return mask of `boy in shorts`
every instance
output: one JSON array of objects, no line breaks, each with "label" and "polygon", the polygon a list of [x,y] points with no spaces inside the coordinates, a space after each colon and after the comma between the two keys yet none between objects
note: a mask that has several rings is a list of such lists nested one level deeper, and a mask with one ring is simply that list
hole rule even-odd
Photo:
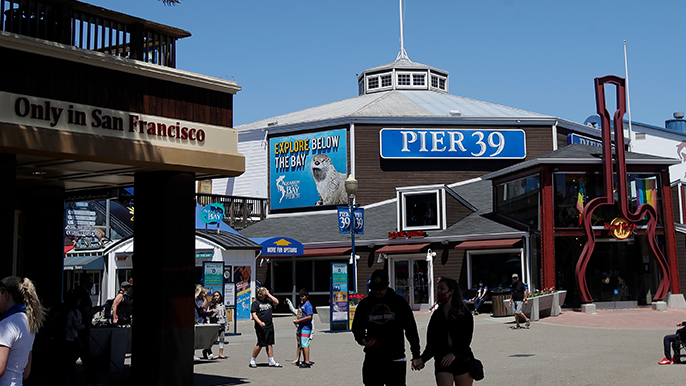
[{"label": "boy in shorts", "polygon": [[309,356],[310,339],[312,328],[313,309],[311,304],[308,300],[309,294],[306,289],[299,290],[300,304],[298,307],[296,318],[293,322],[297,327],[297,331],[296,336],[298,340],[298,360],[300,356],[299,354],[302,350],[304,361],[298,365],[302,368],[310,368],[312,364],[310,361]]},{"label": "boy in shorts", "polygon": [[255,322],[255,328],[257,339],[257,343],[254,349],[249,365],[252,368],[257,367],[255,360],[263,347],[266,347],[270,367],[282,367],[279,363],[275,361],[273,356],[274,334],[274,327],[272,317],[272,308],[280,303],[264,286],[257,289],[257,299],[251,304],[251,314],[252,318]]}]

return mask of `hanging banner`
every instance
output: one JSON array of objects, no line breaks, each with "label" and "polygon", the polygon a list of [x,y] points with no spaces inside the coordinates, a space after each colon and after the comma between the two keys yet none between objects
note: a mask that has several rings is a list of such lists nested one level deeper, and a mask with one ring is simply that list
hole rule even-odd
[{"label": "hanging banner", "polygon": [[[343,206],[338,206],[338,214],[339,234],[350,234],[351,220],[350,212],[349,207]],[[364,208],[357,208],[353,210],[355,227],[354,228],[356,234],[364,234]]]}]

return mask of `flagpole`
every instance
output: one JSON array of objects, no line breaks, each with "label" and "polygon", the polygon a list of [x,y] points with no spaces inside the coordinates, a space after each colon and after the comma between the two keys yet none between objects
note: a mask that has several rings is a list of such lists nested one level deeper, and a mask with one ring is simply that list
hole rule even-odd
[{"label": "flagpole", "polygon": [[624,40],[624,55],[625,67],[626,89],[627,108],[628,116],[628,136],[629,140],[627,144],[628,150],[630,153],[632,150],[632,123],[630,102],[629,91],[629,79],[628,68],[627,53],[626,40]]}]

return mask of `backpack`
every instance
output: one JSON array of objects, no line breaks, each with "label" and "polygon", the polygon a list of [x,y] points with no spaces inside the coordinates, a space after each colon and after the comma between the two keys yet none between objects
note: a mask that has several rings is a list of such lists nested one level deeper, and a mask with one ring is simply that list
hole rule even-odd
[{"label": "backpack", "polygon": [[108,299],[105,304],[103,312],[106,319],[112,319],[112,308],[114,299]]}]

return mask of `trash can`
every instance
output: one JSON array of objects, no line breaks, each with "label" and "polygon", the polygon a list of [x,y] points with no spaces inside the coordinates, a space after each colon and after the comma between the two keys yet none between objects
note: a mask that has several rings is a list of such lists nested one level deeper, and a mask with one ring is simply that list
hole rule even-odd
[{"label": "trash can", "polygon": [[504,304],[504,300],[509,298],[510,291],[502,289],[496,289],[489,291],[491,295],[492,305],[492,316],[499,317],[508,316],[507,308]]}]

